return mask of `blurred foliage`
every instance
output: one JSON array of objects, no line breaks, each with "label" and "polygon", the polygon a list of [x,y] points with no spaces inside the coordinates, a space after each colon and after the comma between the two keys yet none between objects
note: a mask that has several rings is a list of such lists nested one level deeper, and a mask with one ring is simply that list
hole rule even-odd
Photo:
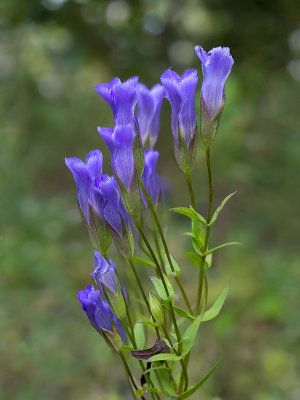
[{"label": "blurred foliage", "polygon": [[[88,284],[94,256],[76,208],[76,192],[73,179],[64,164],[64,156],[84,156],[90,149],[101,148],[105,154],[105,167],[109,172],[108,153],[96,130],[97,125],[109,126],[113,123],[110,109],[92,87],[118,76],[123,80],[136,73],[149,87],[157,82],[161,73],[170,66],[180,73],[187,68],[201,69],[193,50],[193,45],[200,44],[206,49],[219,45],[230,45],[235,64],[226,88],[227,102],[221,122],[221,128],[213,149],[213,171],[215,176],[216,204],[236,188],[239,192],[230,202],[218,221],[212,242],[235,240],[243,242],[243,247],[224,250],[216,256],[209,277],[211,302],[231,278],[231,295],[220,317],[200,329],[198,354],[191,369],[195,380],[222,355],[223,362],[201,392],[202,400],[272,400],[300,398],[299,379],[296,362],[299,357],[299,259],[296,254],[299,249],[299,111],[300,49],[299,2],[295,0],[165,0],[134,1],[78,0],[2,0],[0,7],[0,111],[1,119],[0,154],[1,209],[0,254],[1,273],[0,288],[0,398],[22,400],[41,399],[124,399],[130,397],[121,366],[86,320],[77,301],[76,292]],[[162,128],[158,146],[161,154],[159,168],[168,183],[168,207],[188,204],[182,173],[174,174],[175,163],[171,143],[169,104],[165,101],[162,112]],[[186,265],[183,279],[191,292],[196,271],[182,258],[181,249],[189,246],[188,240],[181,233],[187,230],[186,220],[174,214],[172,222],[166,212],[165,219],[169,223],[168,239],[175,258]],[[201,209],[205,209],[207,192],[202,146],[199,140],[197,164],[193,174]]]}]

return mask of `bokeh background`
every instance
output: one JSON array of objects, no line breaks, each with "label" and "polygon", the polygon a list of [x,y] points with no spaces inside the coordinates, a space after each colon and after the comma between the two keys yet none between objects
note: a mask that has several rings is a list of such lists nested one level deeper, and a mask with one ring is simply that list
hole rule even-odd
[{"label": "bokeh background", "polygon": [[[244,245],[220,251],[209,274],[210,303],[231,278],[231,293],[220,316],[209,324],[201,326],[191,368],[193,379],[200,378],[221,355],[224,359],[214,375],[194,398],[206,400],[296,400],[300,398],[299,375],[299,254],[299,156],[300,9],[298,0],[151,0],[147,1],[103,0],[2,0],[0,7],[0,104],[1,124],[0,147],[1,220],[0,243],[0,398],[20,400],[43,399],[101,399],[114,400],[131,398],[120,364],[88,323],[77,300],[76,293],[90,283],[89,276],[93,262],[93,252],[77,211],[75,183],[64,163],[64,156],[84,157],[89,150],[99,148],[105,152],[105,171],[110,171],[108,153],[96,129],[97,125],[112,126],[112,116],[109,107],[93,89],[96,84],[109,81],[115,76],[125,79],[135,74],[149,86],[155,84],[164,70],[171,67],[181,74],[186,68],[197,68],[199,72],[198,100],[202,69],[192,47],[199,43],[206,49],[219,45],[230,46],[235,63],[226,87],[227,101],[218,136],[213,147],[213,171],[215,178],[216,205],[229,193],[238,190],[217,222],[212,244],[238,239]],[[170,105],[165,99],[162,111],[159,170],[168,184],[167,207],[187,205],[188,201],[184,180],[174,161],[170,128]],[[181,265],[184,282],[191,296],[197,270],[182,256],[181,249],[190,250],[189,239],[181,234],[189,228],[187,219],[165,212],[164,223],[168,223],[168,239],[173,255]],[[206,212],[207,184],[202,146],[199,140],[197,163],[193,173],[199,209]],[[142,270],[146,277],[152,271]]]}]

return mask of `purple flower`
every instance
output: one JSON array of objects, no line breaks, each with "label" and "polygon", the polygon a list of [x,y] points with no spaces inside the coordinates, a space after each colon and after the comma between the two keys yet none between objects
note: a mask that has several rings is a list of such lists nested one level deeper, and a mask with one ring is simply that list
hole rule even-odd
[{"label": "purple flower", "polygon": [[98,127],[98,131],[100,135],[103,139],[107,145],[111,155],[111,162],[113,169],[121,179],[128,189],[130,189],[134,175],[135,169],[132,147],[135,136],[134,128],[132,124],[128,124],[126,125],[118,125],[113,128],[106,128]]},{"label": "purple flower", "polygon": [[[145,151],[145,167],[142,176],[142,180],[145,187],[148,193],[151,197],[154,204],[157,204],[159,197],[161,193],[161,181],[159,176],[156,171],[156,166],[159,155],[160,152],[150,149]],[[147,201],[145,197],[142,192],[142,197],[144,205],[147,206]]]},{"label": "purple flower", "polygon": [[195,95],[195,90],[198,82],[197,71],[192,69],[185,71],[181,77],[175,72],[168,68],[161,76],[161,81],[166,93],[166,96],[170,102],[172,109],[172,117],[171,124],[176,147],[178,146],[178,125],[188,146],[195,134],[196,126]]},{"label": "purple flower", "polygon": [[146,85],[139,83],[138,86],[138,121],[140,130],[141,138],[144,147],[148,138],[150,147],[153,148],[158,138],[159,130],[159,119],[162,101],[164,94],[164,90],[160,84],[155,85],[149,90]]},{"label": "purple flower", "polygon": [[[72,173],[74,177],[77,187],[78,198],[79,204],[81,208],[87,222],[89,223],[89,205],[88,203],[91,198],[91,191],[93,183],[95,179],[101,176],[102,172],[102,167],[103,161],[102,152],[99,150],[92,150],[86,157],[86,164],[81,159],[77,158],[65,158],[65,162],[67,166]],[[100,213],[100,210],[97,211]]]},{"label": "purple flower", "polygon": [[120,125],[133,124],[134,116],[134,110],[138,99],[137,88],[138,78],[139,77],[135,76],[122,83],[119,78],[114,78],[111,82],[97,85],[95,89],[107,102],[110,106],[112,110],[115,125]]},{"label": "purple flower", "polygon": [[[102,294],[105,294],[106,287],[117,295],[117,287],[116,266],[109,257],[108,262],[98,251],[94,251],[95,264],[94,265],[94,271],[91,275],[96,282]],[[126,291],[122,283],[121,284],[123,293],[125,298],[127,297]]]},{"label": "purple flower", "polygon": [[102,214],[109,226],[121,235],[121,227],[122,229],[121,216],[128,228],[129,222],[129,216],[125,209],[120,197],[118,189],[118,185],[114,176],[110,177],[106,173],[99,178],[96,179],[93,186],[92,193],[93,204],[97,204],[97,208],[101,208]]},{"label": "purple flower", "polygon": [[100,334],[104,335],[103,329],[109,331],[113,334],[113,329],[112,320],[115,324],[118,332],[124,344],[126,339],[124,328],[121,323],[119,319],[113,314],[108,305],[105,301],[101,299],[100,292],[99,290],[95,290],[93,286],[89,284],[85,289],[78,292],[78,299],[81,304],[83,310],[88,317],[91,323],[94,327]]},{"label": "purple flower", "polygon": [[207,53],[203,49],[201,46],[196,46],[195,51],[202,63],[203,79],[201,90],[201,97],[209,114],[210,120],[212,120],[216,114],[224,104],[225,100],[225,95],[224,88],[225,82],[230,73],[234,61],[230,53],[230,49],[227,47],[218,47],[214,48]]}]

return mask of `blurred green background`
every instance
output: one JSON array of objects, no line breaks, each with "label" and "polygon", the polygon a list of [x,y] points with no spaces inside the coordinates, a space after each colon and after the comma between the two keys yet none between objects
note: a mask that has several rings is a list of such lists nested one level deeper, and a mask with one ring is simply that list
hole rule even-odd
[{"label": "blurred green background", "polygon": [[[0,7],[0,102],[1,124],[0,148],[1,220],[0,243],[0,399],[101,399],[114,400],[130,398],[121,365],[88,323],[77,300],[76,293],[90,283],[89,275],[93,262],[93,252],[77,211],[75,183],[64,163],[64,156],[84,157],[89,150],[99,148],[105,152],[105,170],[109,171],[108,153],[96,129],[97,125],[112,126],[112,116],[109,107],[93,88],[96,84],[109,81],[115,76],[125,79],[136,73],[147,86],[155,85],[164,69],[171,67],[181,74],[187,67],[199,70],[198,100],[200,91],[201,67],[192,47],[199,43],[207,50],[218,45],[230,46],[235,63],[226,87],[227,101],[218,136],[213,147],[213,171],[215,178],[215,206],[229,193],[238,190],[217,222],[211,244],[234,240],[242,241],[243,245],[219,252],[209,273],[209,302],[213,300],[231,278],[231,291],[220,317],[201,327],[191,369],[193,380],[202,376],[221,355],[224,359],[215,374],[194,398],[205,400],[296,400],[300,398],[299,375],[299,254],[299,156],[300,9],[298,0],[188,0],[150,1],[62,0],[2,0]],[[159,170],[168,183],[167,207],[187,205],[188,201],[184,180],[174,161],[170,128],[170,106],[165,99],[162,111]],[[165,213],[164,222],[168,224],[168,239],[173,255],[182,266],[184,283],[191,296],[197,271],[181,254],[181,249],[190,250],[189,239],[181,234],[189,228],[186,218]],[[199,208],[205,212],[207,204],[207,186],[203,149],[199,140],[197,163],[193,173]]]}]

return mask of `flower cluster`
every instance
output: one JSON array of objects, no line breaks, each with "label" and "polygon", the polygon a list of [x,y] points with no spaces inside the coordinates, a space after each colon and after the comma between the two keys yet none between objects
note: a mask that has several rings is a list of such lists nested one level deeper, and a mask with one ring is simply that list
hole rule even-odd
[{"label": "flower cluster", "polygon": [[[79,211],[89,233],[94,249],[94,270],[90,275],[97,289],[91,284],[77,294],[83,310],[94,327],[121,357],[131,383],[143,400],[145,382],[153,398],[160,398],[157,394],[161,389],[153,386],[151,374],[143,372],[141,380],[142,389],[137,388],[122,352],[125,343],[129,342],[132,355],[140,360],[161,361],[179,361],[181,365],[181,379],[174,379],[172,368],[167,368],[168,372],[161,370],[156,374],[161,379],[162,392],[170,397],[187,398],[197,389],[197,384],[188,390],[187,366],[191,349],[199,324],[209,319],[205,314],[208,292],[205,271],[213,252],[225,244],[207,251],[210,229],[230,194],[212,216],[213,192],[210,167],[210,147],[217,133],[221,116],[225,103],[224,85],[233,65],[233,59],[228,48],[217,47],[206,53],[201,46],[196,46],[195,51],[202,64],[203,79],[200,98],[200,134],[206,149],[207,164],[209,180],[209,205],[206,219],[197,212],[190,174],[195,162],[197,127],[195,96],[198,80],[197,70],[188,69],[180,76],[169,68],[161,76],[161,84],[154,85],[150,90],[134,76],[123,82],[117,77],[110,82],[97,85],[95,89],[112,109],[114,127],[98,126],[98,132],[108,148],[111,160],[112,176],[103,171],[103,156],[101,150],[91,150],[84,161],[78,158],[66,158],[65,162],[76,182]],[[164,185],[156,170],[160,152],[153,150],[159,138],[161,105],[165,97],[171,104],[171,126],[176,160],[180,169],[184,172],[190,196],[191,208],[181,207],[173,210],[192,219],[192,232],[187,233],[192,237],[195,253],[185,253],[199,270],[197,299],[194,311],[178,277],[180,268],[170,253],[158,213],[157,207],[163,197]],[[131,270],[130,280],[134,277],[133,285],[136,297],[140,292],[139,307],[139,316],[143,315],[143,323],[156,332],[156,344],[148,349],[139,349],[136,345],[145,339],[142,326],[138,322],[133,326],[132,317],[135,313],[128,304],[130,299],[119,277],[116,266],[108,255],[112,238],[124,262]],[[147,296],[135,265],[136,260],[142,265],[154,268],[158,276],[151,278],[159,298],[151,293]],[[174,278],[188,311],[174,305],[178,298],[171,282]],[[184,321],[192,324],[183,336],[176,319],[176,311]],[[147,208],[153,217],[153,224],[144,224],[144,212]],[[223,303],[227,293],[221,294]],[[172,343],[172,337],[176,338],[176,344]],[[161,341],[162,334],[167,341]],[[220,309],[220,299],[216,308]],[[166,388],[163,382],[169,383]]]}]

